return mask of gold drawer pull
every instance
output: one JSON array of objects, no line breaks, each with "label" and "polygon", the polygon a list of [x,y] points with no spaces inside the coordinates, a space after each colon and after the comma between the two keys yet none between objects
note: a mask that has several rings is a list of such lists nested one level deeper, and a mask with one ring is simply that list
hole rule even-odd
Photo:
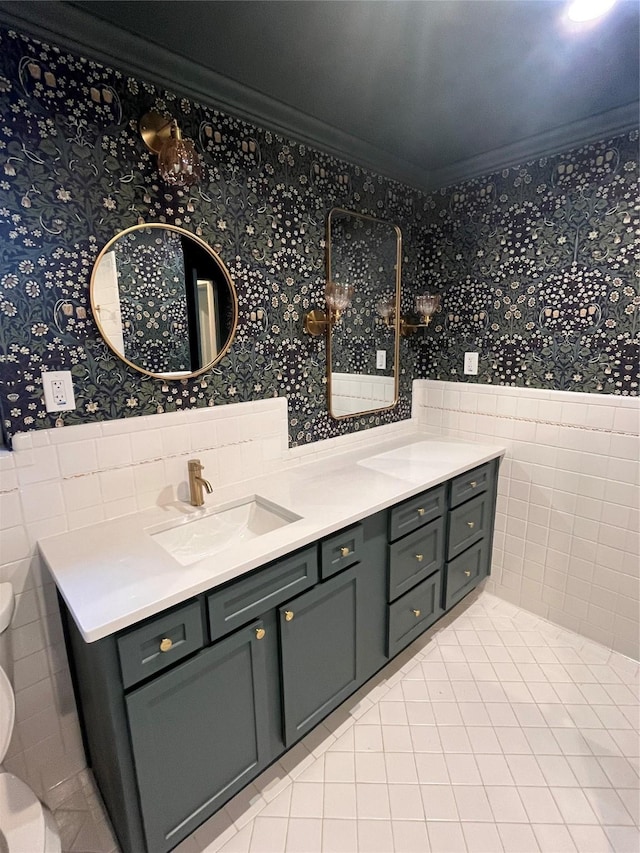
[{"label": "gold drawer pull", "polygon": [[284,617],[287,622],[293,621],[294,615],[293,611],[287,610],[284,613]]},{"label": "gold drawer pull", "polygon": [[423,508],[419,508],[418,507],[417,512],[419,516],[423,516],[424,515],[426,510]]},{"label": "gold drawer pull", "polygon": [[471,575],[471,571],[469,570],[465,570],[464,572],[465,576],[470,577]]},{"label": "gold drawer pull", "polygon": [[416,618],[420,617],[421,613],[421,610],[419,609],[413,609],[412,612]]},{"label": "gold drawer pull", "polygon": [[469,482],[469,486],[472,488],[476,488],[478,484],[477,481],[474,480]]},{"label": "gold drawer pull", "polygon": [[473,529],[475,526],[475,522],[473,521],[469,521],[468,523],[467,521],[467,526],[471,529]]},{"label": "gold drawer pull", "polygon": [[417,554],[416,553],[415,558],[418,562],[422,562],[424,558],[425,557],[421,554]]},{"label": "gold drawer pull", "polygon": [[347,557],[350,553],[350,548],[345,546],[340,548],[340,552],[342,557]]},{"label": "gold drawer pull", "polygon": [[171,649],[173,645],[173,641],[169,638],[163,638],[160,643],[160,652],[167,652]]},{"label": "gold drawer pull", "polygon": [[255,632],[257,640],[262,640],[264,637],[266,633],[265,629],[263,627],[259,627],[255,629]]}]

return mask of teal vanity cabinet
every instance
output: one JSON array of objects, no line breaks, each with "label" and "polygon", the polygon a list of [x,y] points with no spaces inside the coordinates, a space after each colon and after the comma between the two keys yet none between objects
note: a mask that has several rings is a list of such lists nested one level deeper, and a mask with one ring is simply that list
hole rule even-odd
[{"label": "teal vanity cabinet", "polygon": [[408,500],[390,510],[389,514],[388,653],[391,658],[429,627],[442,614],[441,597],[441,574],[444,556],[447,484],[443,484]]},{"label": "teal vanity cabinet", "polygon": [[123,853],[167,853],[302,737],[474,587],[489,571],[498,464],[497,459],[367,518],[302,549],[212,589],[104,639],[86,644],[60,599],[86,751]]},{"label": "teal vanity cabinet", "polygon": [[198,827],[203,820],[252,779],[270,760],[268,737],[268,677],[265,656],[264,623],[257,620],[127,695],[126,703],[130,734],[148,851],[167,850]]},{"label": "teal vanity cabinet", "polygon": [[321,581],[317,586],[279,608],[280,643],[282,674],[284,744],[289,747],[350,695],[387,661],[384,639],[386,620],[386,560],[385,556],[386,512],[380,512],[320,542],[319,562]]},{"label": "teal vanity cabinet", "polygon": [[498,460],[494,460],[451,480],[448,518],[447,561],[444,571],[443,606],[447,611],[476,586],[490,572],[497,488]]}]

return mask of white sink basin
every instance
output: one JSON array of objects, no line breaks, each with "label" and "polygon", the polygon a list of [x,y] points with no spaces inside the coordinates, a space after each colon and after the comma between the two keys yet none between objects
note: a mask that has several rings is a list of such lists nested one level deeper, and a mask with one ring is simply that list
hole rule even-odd
[{"label": "white sink basin", "polygon": [[357,465],[409,482],[423,482],[427,473],[435,477],[445,474],[457,466],[463,467],[469,455],[469,447],[461,442],[437,438],[433,438],[427,441],[420,441],[360,460]]},{"label": "white sink basin", "polygon": [[182,565],[189,565],[203,558],[245,541],[254,539],[300,519],[301,517],[260,496],[255,495],[242,498],[193,518],[186,518],[177,523],[154,532],[148,531],[152,539],[169,553]]}]

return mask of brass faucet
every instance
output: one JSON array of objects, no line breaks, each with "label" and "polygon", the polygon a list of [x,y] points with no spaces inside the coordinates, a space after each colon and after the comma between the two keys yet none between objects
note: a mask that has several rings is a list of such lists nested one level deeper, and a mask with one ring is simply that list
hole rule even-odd
[{"label": "brass faucet", "polygon": [[204,469],[199,459],[192,459],[188,461],[188,474],[189,480],[190,502],[193,506],[202,506],[204,503],[204,498],[203,489],[210,495],[213,491],[210,482],[202,477],[201,474]]}]

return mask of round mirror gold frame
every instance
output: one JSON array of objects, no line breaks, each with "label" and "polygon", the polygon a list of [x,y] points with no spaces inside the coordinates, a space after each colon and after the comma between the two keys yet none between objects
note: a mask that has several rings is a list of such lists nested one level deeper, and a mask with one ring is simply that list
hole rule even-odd
[{"label": "round mirror gold frame", "polygon": [[[157,379],[189,379],[211,369],[225,355],[232,343],[238,324],[238,296],[229,272],[219,255],[203,240],[184,228],[159,222],[146,222],[120,231],[105,246],[96,259],[91,276],[90,288],[91,308],[98,329],[108,347],[122,361],[138,372]],[[182,322],[176,324],[175,339],[192,351],[197,337],[197,359],[207,362],[198,365],[196,369],[158,371],[150,370],[147,365],[137,363],[125,354],[124,337],[115,250],[118,241],[132,240],[135,234],[146,229],[162,231],[158,244],[169,234],[177,235],[183,249],[186,244],[190,250],[211,262],[210,270],[216,275],[208,278],[192,278],[198,271],[191,268],[194,305],[190,306],[192,323]],[[229,293],[222,293],[223,302],[227,303],[226,333],[222,334],[217,289],[225,285]],[[188,284],[186,279],[180,283],[176,275],[173,280],[182,291],[177,297],[187,299]],[[145,314],[149,327],[158,322],[159,311],[151,315]],[[206,320],[207,337],[204,334],[203,316]],[[143,287],[148,283],[142,280],[139,287]]]}]

